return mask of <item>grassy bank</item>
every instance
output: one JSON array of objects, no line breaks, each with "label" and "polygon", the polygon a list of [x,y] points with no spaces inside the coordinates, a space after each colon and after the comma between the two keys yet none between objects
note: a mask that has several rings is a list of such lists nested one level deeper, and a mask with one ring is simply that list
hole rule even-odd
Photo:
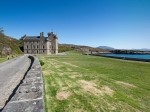
[{"label": "grassy bank", "polygon": [[20,54],[16,54],[14,55],[2,56],[0,56],[0,63],[4,62],[5,61],[9,60],[16,57],[20,56],[22,54],[18,55]]},{"label": "grassy bank", "polygon": [[8,59],[5,57],[0,57],[0,63],[6,61]]},{"label": "grassy bank", "polygon": [[68,55],[62,56],[44,56],[39,58],[43,64],[42,68],[43,72],[43,76],[45,85],[45,99],[46,111],[49,112],[90,112],[103,111],[110,112],[108,111],[121,112],[119,111],[126,112],[128,111],[133,112],[142,111],[148,112],[150,109],[150,63],[139,62],[129,61],[92,56],[81,55],[81,54],[74,52],[68,52]]}]

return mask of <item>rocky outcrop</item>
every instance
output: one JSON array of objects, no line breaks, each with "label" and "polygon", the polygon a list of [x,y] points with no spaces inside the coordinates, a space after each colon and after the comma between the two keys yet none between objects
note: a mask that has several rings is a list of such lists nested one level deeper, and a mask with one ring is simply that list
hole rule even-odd
[{"label": "rocky outcrop", "polygon": [[4,55],[10,55],[12,53],[12,49],[10,47],[6,46],[4,46],[1,50],[1,54]]}]

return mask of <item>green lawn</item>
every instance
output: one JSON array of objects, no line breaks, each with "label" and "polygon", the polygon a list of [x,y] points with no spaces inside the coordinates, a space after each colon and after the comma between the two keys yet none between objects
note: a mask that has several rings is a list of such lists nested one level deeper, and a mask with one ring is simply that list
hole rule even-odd
[{"label": "green lawn", "polygon": [[8,60],[8,58],[11,59],[16,57],[20,55],[18,54],[14,55],[4,56],[0,57],[0,63],[1,63]]},{"label": "green lawn", "polygon": [[69,52],[64,56],[42,56],[38,58],[45,63],[42,67],[45,91],[45,107],[47,112],[111,112],[109,111],[116,112],[146,112],[150,111],[150,63],[139,62],[133,61],[128,61],[116,59],[112,59],[103,57],[92,56],[82,55],[78,53],[74,52]]},{"label": "green lawn", "polygon": [[6,61],[8,59],[5,57],[0,57],[0,63]]}]

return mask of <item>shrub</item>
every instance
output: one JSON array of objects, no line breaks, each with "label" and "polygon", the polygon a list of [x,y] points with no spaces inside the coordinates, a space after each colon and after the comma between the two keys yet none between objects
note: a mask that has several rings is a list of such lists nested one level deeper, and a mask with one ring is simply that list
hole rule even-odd
[{"label": "shrub", "polygon": [[40,65],[43,66],[45,64],[41,59],[40,61]]}]

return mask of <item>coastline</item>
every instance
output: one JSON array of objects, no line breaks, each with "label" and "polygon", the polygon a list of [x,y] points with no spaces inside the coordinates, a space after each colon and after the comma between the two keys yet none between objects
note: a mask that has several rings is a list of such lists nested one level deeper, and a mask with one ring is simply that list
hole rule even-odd
[{"label": "coastline", "polygon": [[[125,60],[140,61],[145,62],[150,62],[150,59],[144,59],[136,58],[122,57],[109,56],[102,54],[89,54],[95,56],[99,56],[103,57],[112,58]],[[143,54],[146,55],[148,54]]]}]

